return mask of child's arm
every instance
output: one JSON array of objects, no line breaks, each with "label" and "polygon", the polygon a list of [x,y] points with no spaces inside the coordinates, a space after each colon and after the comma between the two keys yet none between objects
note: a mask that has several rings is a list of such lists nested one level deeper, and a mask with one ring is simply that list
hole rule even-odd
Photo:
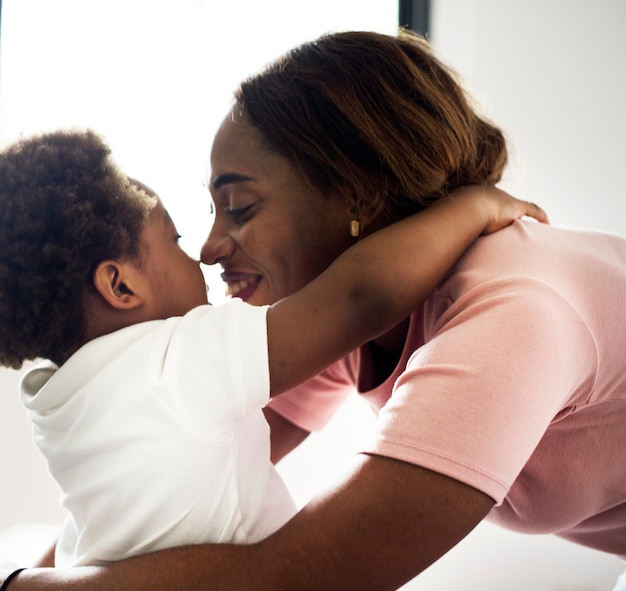
[{"label": "child's arm", "polygon": [[55,567],[55,555],[57,540],[55,540],[51,547],[48,548],[45,553],[36,560],[30,567],[32,568]]},{"label": "child's arm", "polygon": [[456,261],[479,235],[496,231],[526,214],[546,223],[547,218],[544,212],[534,204],[518,200],[495,188],[474,186],[463,189],[421,212],[383,229],[363,239],[339,256],[328,269],[300,291],[269,307],[267,321],[271,396],[277,395],[309,379],[357,347],[391,329],[420,305],[436,287]]}]

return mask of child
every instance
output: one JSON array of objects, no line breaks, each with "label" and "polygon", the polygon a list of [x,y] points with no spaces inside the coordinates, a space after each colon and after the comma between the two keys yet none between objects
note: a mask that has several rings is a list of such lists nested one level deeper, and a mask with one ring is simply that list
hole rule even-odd
[{"label": "child", "polygon": [[111,161],[109,148],[91,131],[50,133],[16,142],[0,154],[0,364],[14,368],[39,357],[49,360],[32,368],[22,379],[22,396],[34,425],[35,438],[62,490],[62,502],[69,512],[56,546],[56,566],[98,564],[165,547],[207,541],[249,543],[267,536],[294,515],[295,507],[269,459],[269,432],[261,411],[270,398],[311,377],[359,345],[397,324],[436,286],[451,265],[480,233],[493,231],[526,214],[545,220],[545,215],[534,206],[491,189],[468,189],[469,195],[452,199],[358,242],[306,288],[272,306],[252,307],[237,299],[218,307],[207,306],[206,286],[199,265],[179,248],[177,230],[157,196],[141,183],[127,177]]}]

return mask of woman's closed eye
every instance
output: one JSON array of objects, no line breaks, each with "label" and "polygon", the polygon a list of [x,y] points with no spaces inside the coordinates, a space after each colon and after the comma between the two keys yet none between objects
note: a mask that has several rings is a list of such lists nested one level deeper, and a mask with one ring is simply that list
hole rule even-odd
[{"label": "woman's closed eye", "polygon": [[226,209],[225,212],[227,215],[231,217],[236,224],[242,224],[249,220],[253,215],[253,203],[244,207],[238,208]]}]

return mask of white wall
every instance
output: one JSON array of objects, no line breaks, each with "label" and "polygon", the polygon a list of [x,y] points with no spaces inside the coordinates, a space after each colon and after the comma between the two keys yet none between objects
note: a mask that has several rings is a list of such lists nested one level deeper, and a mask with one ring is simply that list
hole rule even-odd
[{"label": "white wall", "polygon": [[[446,60],[450,61],[464,76],[493,119],[504,127],[511,139],[515,156],[505,184],[518,194],[544,205],[555,223],[599,228],[626,234],[626,195],[621,177],[625,160],[626,106],[626,2],[620,0],[434,0],[433,40]],[[549,537],[521,536],[482,525],[454,550],[416,581],[407,585],[406,590],[462,591],[608,591],[623,565],[617,560]],[[58,522],[62,516],[57,504],[57,492],[31,442],[28,424],[16,395],[17,373],[0,369],[0,529],[24,521]],[[334,420],[325,433],[313,438],[303,448],[280,467],[301,504],[347,460],[372,419],[368,408],[356,399]],[[239,35],[238,51],[244,51],[241,40],[248,37],[252,47],[264,15],[258,14],[253,27]],[[223,47],[221,67],[226,68],[229,54],[234,48]],[[156,166],[163,167],[168,159],[151,154]],[[239,73],[224,91],[227,96]],[[285,47],[297,42],[290,38]]]},{"label": "white wall", "polygon": [[626,189],[623,180],[626,130],[626,1],[617,0],[433,0],[434,9],[432,38],[441,55],[460,72],[489,114],[507,133],[513,155],[505,184],[520,194],[545,206],[554,223],[597,228],[626,234]]},{"label": "white wall", "polygon": [[59,523],[62,515],[58,500],[58,489],[48,473],[44,460],[32,441],[31,428],[23,407],[17,395],[19,372],[0,368],[0,475],[0,530],[11,525],[23,523]]}]

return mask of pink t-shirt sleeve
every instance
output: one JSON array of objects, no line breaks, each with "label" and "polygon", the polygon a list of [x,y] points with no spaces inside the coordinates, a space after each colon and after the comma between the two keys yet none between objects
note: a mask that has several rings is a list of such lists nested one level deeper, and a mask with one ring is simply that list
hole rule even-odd
[{"label": "pink t-shirt sleeve", "polygon": [[[589,360],[596,357],[595,345],[585,324],[574,309],[557,293],[537,280],[509,279],[484,284],[466,293],[451,305],[442,302],[443,315],[437,309],[437,297],[431,299],[431,309],[426,309],[426,344],[413,354],[404,373],[396,382],[392,396],[380,413],[375,431],[364,451],[403,460],[442,473],[482,491],[500,503],[539,442],[549,425],[562,409],[577,404],[577,397],[586,398],[593,387],[595,374],[589,371]],[[434,319],[429,327],[428,318]]]},{"label": "pink t-shirt sleeve", "polygon": [[269,405],[276,412],[300,428],[310,432],[321,430],[348,395],[354,389],[356,353],[354,353],[335,364],[317,376],[297,387],[273,399]]}]

